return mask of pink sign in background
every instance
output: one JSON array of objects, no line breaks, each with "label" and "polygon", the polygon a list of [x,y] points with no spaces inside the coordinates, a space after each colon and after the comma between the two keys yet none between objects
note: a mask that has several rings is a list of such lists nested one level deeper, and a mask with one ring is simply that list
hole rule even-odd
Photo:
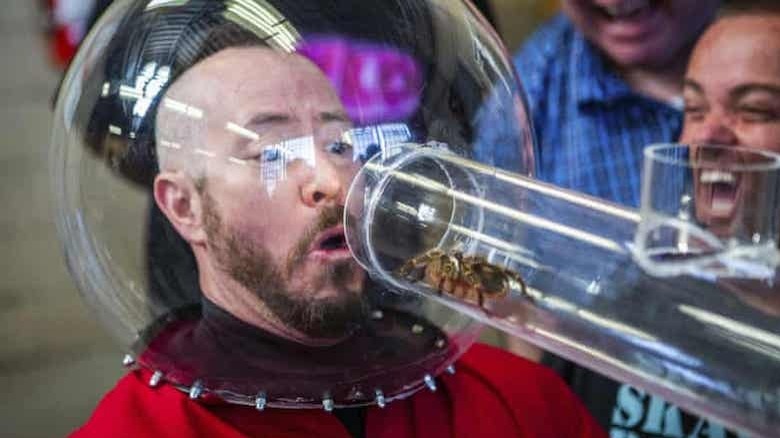
[{"label": "pink sign in background", "polygon": [[384,123],[403,120],[416,111],[420,101],[420,94],[423,80],[420,67],[414,58],[400,50],[375,44],[334,37],[311,38],[299,48],[299,52],[311,60],[322,69],[331,81],[339,94],[346,109],[353,121],[362,124]]}]

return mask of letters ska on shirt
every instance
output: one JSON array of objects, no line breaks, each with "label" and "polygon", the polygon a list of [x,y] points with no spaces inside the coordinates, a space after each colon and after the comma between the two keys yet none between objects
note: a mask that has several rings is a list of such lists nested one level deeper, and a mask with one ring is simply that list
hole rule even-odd
[{"label": "letters ska on shirt", "polygon": [[707,419],[683,414],[678,407],[667,402],[661,398],[623,383],[619,389],[611,420],[610,438],[632,438],[655,437],[682,438],[743,438],[743,436],[726,429],[722,425]]}]

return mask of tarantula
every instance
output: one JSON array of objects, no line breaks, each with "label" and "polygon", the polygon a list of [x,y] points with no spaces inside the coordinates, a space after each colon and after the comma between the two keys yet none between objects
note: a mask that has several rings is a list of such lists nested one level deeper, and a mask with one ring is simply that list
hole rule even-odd
[{"label": "tarantula", "polygon": [[476,304],[484,309],[485,299],[503,298],[513,289],[518,290],[527,297],[526,285],[520,275],[506,269],[490,263],[482,256],[467,256],[458,251],[445,252],[438,249],[434,249],[406,261],[397,271],[398,275],[408,280],[422,282],[434,289],[440,294],[446,294]]}]

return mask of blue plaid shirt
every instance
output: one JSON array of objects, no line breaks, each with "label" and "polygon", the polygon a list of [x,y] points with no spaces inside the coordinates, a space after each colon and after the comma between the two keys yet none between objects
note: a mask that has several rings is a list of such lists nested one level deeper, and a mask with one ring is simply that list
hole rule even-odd
[{"label": "blue plaid shirt", "polygon": [[642,153],[643,147],[653,143],[675,141],[680,133],[682,121],[681,110],[636,93],[616,74],[612,72],[604,57],[576,30],[568,19],[559,14],[534,34],[514,59],[518,74],[525,88],[538,144],[537,155],[538,179],[633,207],[639,206]]}]

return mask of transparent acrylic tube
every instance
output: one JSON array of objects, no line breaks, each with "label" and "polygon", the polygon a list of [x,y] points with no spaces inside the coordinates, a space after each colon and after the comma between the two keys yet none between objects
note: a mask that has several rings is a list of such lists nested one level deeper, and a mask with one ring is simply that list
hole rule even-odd
[{"label": "transparent acrylic tube", "polygon": [[[613,378],[651,391],[689,410],[716,419],[729,426],[763,436],[774,435],[780,428],[780,309],[757,305],[738,290],[757,286],[751,282],[736,287],[690,276],[659,278],[650,276],[633,261],[632,243],[640,221],[639,212],[476,163],[434,147],[401,148],[368,161],[349,191],[346,219],[348,243],[355,257],[376,279],[399,289],[421,293],[466,313],[490,325]],[[484,302],[453,297],[451,284],[410,277],[404,268],[413,259],[418,270],[435,269],[433,259],[423,254],[466,255],[505,272],[519,275],[526,286],[525,291],[515,283],[504,296],[483,294]]]}]

